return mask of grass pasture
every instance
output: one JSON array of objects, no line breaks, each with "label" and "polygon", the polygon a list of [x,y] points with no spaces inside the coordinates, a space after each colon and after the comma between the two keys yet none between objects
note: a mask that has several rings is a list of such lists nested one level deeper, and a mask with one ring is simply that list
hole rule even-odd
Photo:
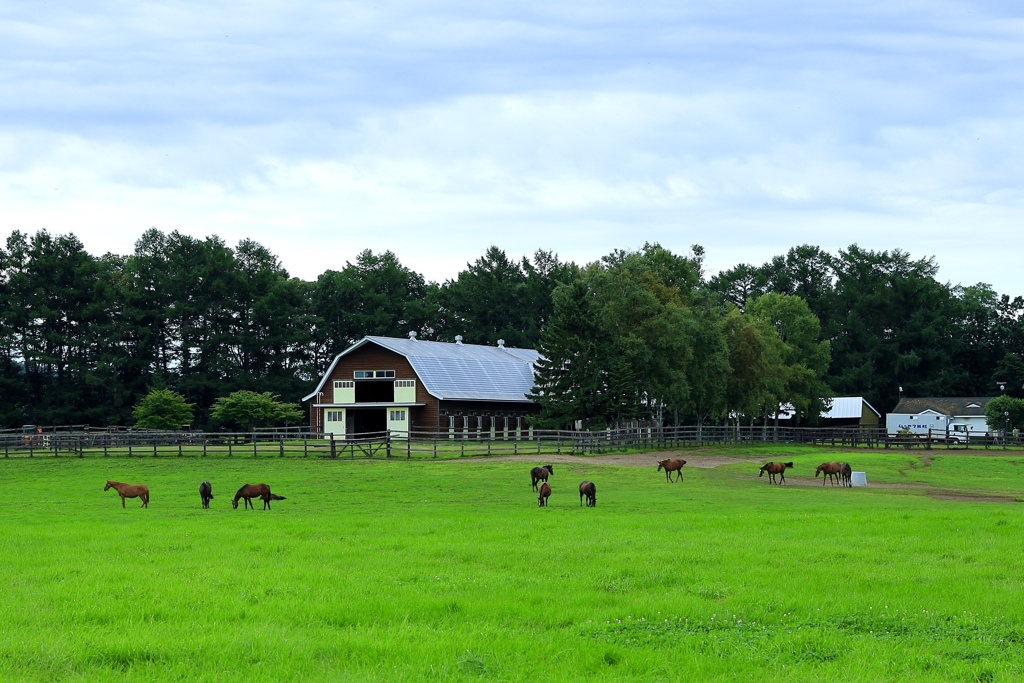
[{"label": "grass pasture", "polygon": [[[663,473],[594,456],[555,461],[550,508],[539,509],[529,483],[530,462],[505,459],[421,461],[271,458],[16,458],[0,462],[0,481],[6,494],[0,514],[0,681],[422,681],[726,680],[731,681],[1008,681],[1024,679],[1024,479],[1021,453],[973,455],[888,451],[838,453],[815,448],[757,447],[685,452],[684,483],[667,484]],[[819,461],[846,458],[868,473],[867,489],[824,488],[812,475]],[[230,499],[237,486],[258,480],[287,498],[270,511],[231,509]],[[152,493],[149,510],[103,490],[105,479],[148,484]],[[793,459],[785,487],[768,486],[753,463],[739,460]],[[597,508],[580,508],[576,487],[583,478],[597,482]],[[211,510],[201,509],[197,485],[206,478],[214,484]],[[738,461],[711,468],[693,467],[703,459],[726,455]]]}]

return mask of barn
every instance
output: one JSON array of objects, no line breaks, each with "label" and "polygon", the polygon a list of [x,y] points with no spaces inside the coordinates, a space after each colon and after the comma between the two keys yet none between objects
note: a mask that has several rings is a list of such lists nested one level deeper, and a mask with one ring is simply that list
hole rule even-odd
[{"label": "barn", "polygon": [[822,426],[839,427],[879,428],[881,420],[881,413],[874,408],[864,397],[856,397],[836,397],[831,400],[830,408],[821,414]]},{"label": "barn", "polygon": [[[830,407],[820,413],[820,427],[846,427],[879,428],[882,414],[874,408],[864,397],[856,397],[836,397],[830,399]],[[779,421],[792,419],[795,413],[792,404],[785,404],[779,412]]]},{"label": "barn", "polygon": [[340,439],[378,435],[389,431],[393,437],[402,438],[415,431],[440,432],[456,438],[516,438],[528,429],[526,418],[540,410],[527,396],[534,384],[534,366],[539,357],[538,351],[506,347],[501,339],[496,346],[465,344],[459,336],[454,343],[417,340],[414,332],[407,338],[367,336],[335,357],[314,391],[302,399],[310,402],[310,426],[313,433],[331,434]]}]

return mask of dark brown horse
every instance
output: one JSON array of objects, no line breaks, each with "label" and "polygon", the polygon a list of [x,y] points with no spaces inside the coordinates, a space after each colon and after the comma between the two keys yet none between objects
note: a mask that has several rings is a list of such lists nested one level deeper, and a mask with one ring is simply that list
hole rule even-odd
[{"label": "dark brown horse", "polygon": [[580,483],[579,488],[581,507],[585,498],[588,507],[596,507],[596,487],[594,483],[586,480]]},{"label": "dark brown horse", "polygon": [[549,476],[553,474],[553,465],[544,465],[546,466],[532,468],[531,472],[532,488],[536,491],[538,486],[538,482],[542,481],[546,482]]},{"label": "dark brown horse", "polygon": [[209,509],[209,501],[213,499],[212,486],[209,481],[205,481],[200,484],[199,491],[202,501],[202,505],[204,509]]},{"label": "dark brown horse", "polygon": [[120,495],[122,502],[122,507],[125,508],[125,498],[140,498],[142,502],[141,507],[148,508],[149,496],[149,490],[147,486],[139,484],[135,485],[107,480],[104,491],[114,488]]},{"label": "dark brown horse", "polygon": [[[793,467],[793,462],[784,463],[780,462],[769,462],[761,467],[759,471],[759,477],[763,476],[766,471],[769,475],[769,483],[777,483],[780,485],[785,482],[785,478],[784,473],[785,469]],[[778,475],[781,477],[781,483],[775,480],[775,476]]]},{"label": "dark brown horse", "polygon": [[244,499],[244,507],[254,509],[250,499],[259,497],[264,502],[263,510],[270,509],[270,500],[285,500],[285,497],[274,494],[272,494],[268,485],[264,483],[259,484],[247,484],[240,488],[236,493],[232,503],[233,508],[237,509],[239,499]]},{"label": "dark brown horse", "polygon": [[842,463],[840,475],[843,487],[852,487],[852,469],[849,463]]},{"label": "dark brown horse", "polygon": [[842,465],[836,461],[823,463],[816,468],[815,477],[817,477],[819,473],[823,473],[823,487],[825,483],[825,477],[828,477],[832,484],[834,486],[841,473]]},{"label": "dark brown horse", "polygon": [[549,484],[545,481],[540,484],[539,491],[538,505],[545,508],[548,504],[548,499],[551,494],[551,488]]},{"label": "dark brown horse", "polygon": [[666,477],[669,482],[673,481],[671,474],[672,472],[676,472],[678,476],[677,480],[682,480],[682,467],[686,464],[685,460],[673,458],[660,461],[658,461],[658,471],[665,469]]}]

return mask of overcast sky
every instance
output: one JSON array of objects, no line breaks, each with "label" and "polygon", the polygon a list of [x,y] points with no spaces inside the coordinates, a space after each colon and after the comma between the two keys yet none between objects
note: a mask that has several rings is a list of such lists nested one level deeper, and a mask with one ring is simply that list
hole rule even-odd
[{"label": "overcast sky", "polygon": [[650,241],[684,254],[694,242],[705,246],[710,273],[744,262],[758,265],[800,243],[835,251],[851,244],[936,257],[944,282],[992,284],[1001,293],[1022,294],[1024,187],[1024,4],[1009,1],[873,0],[845,3],[816,0],[505,2],[224,2],[53,2],[6,0],[0,8],[0,235],[41,230],[78,235],[91,253],[128,253],[147,228],[223,238],[230,246],[249,237],[272,249],[292,275],[308,279],[353,260],[361,249],[394,250],[403,264],[438,282],[451,278],[494,243],[515,258],[544,248],[578,264]]}]

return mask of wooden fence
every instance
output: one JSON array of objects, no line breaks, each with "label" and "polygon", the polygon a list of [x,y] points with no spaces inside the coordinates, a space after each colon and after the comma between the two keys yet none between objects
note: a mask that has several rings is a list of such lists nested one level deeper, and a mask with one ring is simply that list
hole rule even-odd
[{"label": "wooden fence", "polygon": [[775,443],[807,444],[828,447],[962,449],[1021,446],[1021,435],[977,436],[962,442],[947,432],[934,432],[924,435],[887,435],[884,430],[849,428],[774,428],[770,426],[706,426],[640,427],[586,431],[535,430],[529,429],[484,432],[442,431],[384,432],[359,435],[359,439],[297,430],[235,433],[180,431],[65,429],[0,433],[0,445],[4,457],[86,456],[113,457],[255,457],[392,458],[423,459],[513,455],[586,454],[674,450],[706,446]]}]

